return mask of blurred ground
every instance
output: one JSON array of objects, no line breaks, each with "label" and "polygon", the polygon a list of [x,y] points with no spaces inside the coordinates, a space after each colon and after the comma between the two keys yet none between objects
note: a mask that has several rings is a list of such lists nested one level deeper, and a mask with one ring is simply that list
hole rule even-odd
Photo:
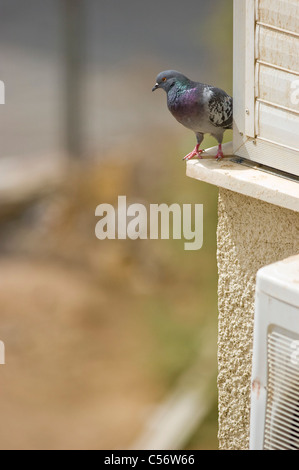
[{"label": "blurred ground", "polygon": [[[182,372],[200,358],[202,345],[201,330],[208,334],[213,347],[207,365],[216,368],[216,270],[215,259],[216,191],[184,177],[184,164],[177,154],[178,143],[169,135],[165,139],[144,150],[146,158],[140,158],[140,142],[121,152],[131,151],[130,163],[108,156],[106,163],[73,170],[59,189],[22,209],[18,216],[8,217],[2,224],[0,239],[2,250],[0,273],[1,283],[0,309],[1,313],[0,338],[6,341],[7,365],[1,368],[0,383],[0,411],[4,425],[0,431],[0,448],[125,448],[132,445],[157,403],[164,398]],[[126,194],[129,202],[204,202],[205,218],[205,239],[203,249],[198,252],[184,252],[182,240],[120,240],[98,241],[94,235],[95,222],[94,209],[101,202],[116,203],[118,194]],[[216,428],[206,444],[210,449],[216,446]]]}]

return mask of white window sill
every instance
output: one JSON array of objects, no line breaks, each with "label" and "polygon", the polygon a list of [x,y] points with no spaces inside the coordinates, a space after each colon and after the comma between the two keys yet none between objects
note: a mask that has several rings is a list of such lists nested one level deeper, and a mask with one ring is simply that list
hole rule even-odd
[{"label": "white window sill", "polygon": [[216,161],[214,157],[217,152],[217,147],[207,149],[203,155],[203,159],[193,159],[187,162],[187,168],[186,172],[187,176],[245,195],[288,209],[299,212],[299,183],[255,168],[251,168],[231,161],[233,157],[232,152],[232,143],[223,144],[223,149],[225,157],[220,161]]}]

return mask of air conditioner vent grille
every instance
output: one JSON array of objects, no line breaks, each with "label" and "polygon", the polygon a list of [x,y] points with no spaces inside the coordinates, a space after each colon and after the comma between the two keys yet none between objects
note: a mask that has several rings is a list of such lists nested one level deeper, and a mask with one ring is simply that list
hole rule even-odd
[{"label": "air conditioner vent grille", "polygon": [[281,329],[277,328],[269,331],[267,348],[268,354],[268,372],[267,395],[266,417],[264,439],[264,450],[299,450],[299,337],[295,337],[292,333]]}]

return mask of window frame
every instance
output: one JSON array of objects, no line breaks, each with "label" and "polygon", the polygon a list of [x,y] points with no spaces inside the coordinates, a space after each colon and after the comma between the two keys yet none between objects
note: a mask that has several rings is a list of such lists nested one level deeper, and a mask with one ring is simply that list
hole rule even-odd
[{"label": "window frame", "polygon": [[256,17],[258,10],[258,0],[234,0],[234,68],[233,72],[234,78],[234,119],[233,142],[233,151],[234,155],[298,176],[299,176],[299,150],[294,149],[282,144],[276,143],[257,135],[258,123],[258,110],[257,108],[259,104],[256,100],[256,85],[258,85],[258,67],[256,67],[256,54],[258,37],[256,33]]}]

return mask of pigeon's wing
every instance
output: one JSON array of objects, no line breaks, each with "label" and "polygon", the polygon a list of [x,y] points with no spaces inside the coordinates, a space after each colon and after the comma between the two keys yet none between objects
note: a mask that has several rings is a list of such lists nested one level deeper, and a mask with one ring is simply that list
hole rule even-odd
[{"label": "pigeon's wing", "polygon": [[209,99],[208,103],[209,115],[209,119],[212,124],[217,127],[220,127],[224,129],[232,129],[233,117],[233,102],[232,98],[227,93],[220,89],[214,87],[210,87],[209,92]]}]

